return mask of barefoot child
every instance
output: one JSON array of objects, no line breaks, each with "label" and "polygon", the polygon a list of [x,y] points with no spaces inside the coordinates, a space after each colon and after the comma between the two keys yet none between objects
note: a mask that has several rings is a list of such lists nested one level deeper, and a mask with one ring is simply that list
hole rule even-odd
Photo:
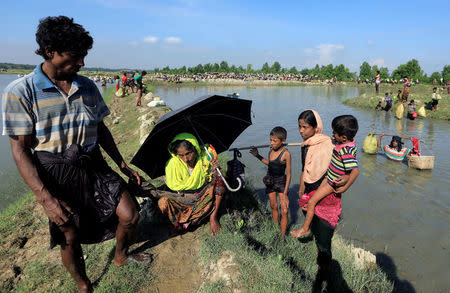
[{"label": "barefoot child", "polygon": [[286,141],[287,131],[281,127],[274,127],[270,133],[270,143],[271,151],[269,152],[268,159],[261,156],[256,148],[251,148],[250,153],[260,160],[264,164],[268,165],[268,172],[263,181],[266,186],[266,192],[269,197],[273,220],[277,225],[279,220],[278,210],[277,195],[279,195],[281,208],[281,233],[280,240],[284,239],[287,227],[288,220],[289,200],[287,195],[291,177],[291,155],[284,145]]},{"label": "barefoot child", "polygon": [[[331,225],[336,226],[341,210],[340,200],[341,194],[347,190],[353,183],[359,174],[359,171],[356,158],[356,147],[353,139],[358,129],[358,124],[356,118],[351,115],[343,115],[334,118],[332,122],[333,134],[333,139],[336,143],[328,170],[326,179],[323,180],[319,188],[311,197],[307,203],[307,213],[305,221],[302,227],[292,235],[298,238],[302,238],[311,235],[310,227],[315,211],[315,207],[317,203],[327,196],[335,192],[335,196],[339,199],[338,211],[326,210],[332,213],[325,216],[328,218]],[[340,187],[336,187],[335,178],[348,174],[349,178],[346,184]]]}]

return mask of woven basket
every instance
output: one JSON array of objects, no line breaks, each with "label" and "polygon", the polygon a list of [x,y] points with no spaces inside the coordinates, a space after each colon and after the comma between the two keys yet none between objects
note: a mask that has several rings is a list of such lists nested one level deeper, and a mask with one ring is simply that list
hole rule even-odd
[{"label": "woven basket", "polygon": [[426,169],[433,169],[434,167],[434,163],[435,157],[433,156],[414,156],[408,155],[407,158],[408,163],[408,167],[419,169],[421,170]]}]

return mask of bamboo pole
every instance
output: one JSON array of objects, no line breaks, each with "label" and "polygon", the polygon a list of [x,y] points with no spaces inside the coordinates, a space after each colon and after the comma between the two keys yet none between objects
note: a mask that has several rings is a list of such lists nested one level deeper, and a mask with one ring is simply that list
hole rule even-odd
[{"label": "bamboo pole", "polygon": [[[383,136],[397,136],[404,139],[409,139],[412,137],[406,137],[394,134],[383,134]],[[380,133],[373,133],[374,135],[378,135],[378,136],[382,134]]]},{"label": "bamboo pole", "polygon": [[[259,145],[257,146],[252,146],[236,148],[229,149],[228,151],[241,150],[246,150],[254,148],[267,148],[271,146],[269,145]],[[301,146],[301,144],[300,142],[296,142],[294,143],[289,143],[283,145],[285,146]]]},{"label": "bamboo pole", "polygon": [[[410,140],[411,138],[412,137],[407,137],[398,135],[388,134],[383,134],[383,136],[397,136],[401,138]],[[378,135],[378,136],[382,134],[380,133],[373,133],[374,135]],[[425,143],[424,141],[419,139],[420,142]]]}]

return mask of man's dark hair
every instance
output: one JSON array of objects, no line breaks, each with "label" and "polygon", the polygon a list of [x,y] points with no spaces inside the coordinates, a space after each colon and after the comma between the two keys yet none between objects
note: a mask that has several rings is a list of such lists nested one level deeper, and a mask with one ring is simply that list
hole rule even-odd
[{"label": "man's dark hair", "polygon": [[433,90],[437,90],[437,87],[433,87]]},{"label": "man's dark hair", "polygon": [[141,73],[142,76],[145,76],[147,73],[144,69]]},{"label": "man's dark hair", "polygon": [[285,140],[287,137],[287,132],[285,128],[278,126],[272,129],[270,133],[270,136],[274,136],[280,139],[281,140]]},{"label": "man's dark hair", "polygon": [[82,53],[87,51],[92,48],[93,43],[93,39],[87,31],[80,25],[73,22],[73,18],[69,18],[65,16],[58,16],[56,17],[48,17],[41,19],[36,34],[36,40],[39,46],[35,53],[42,56],[45,60],[49,59],[45,51],[47,49],[58,52],[60,54],[64,52],[73,52]]},{"label": "man's dark hair", "polygon": [[332,129],[340,136],[344,135],[346,136],[348,140],[352,141],[358,130],[358,124],[357,120],[354,116],[350,115],[342,115],[334,118],[332,122]]}]

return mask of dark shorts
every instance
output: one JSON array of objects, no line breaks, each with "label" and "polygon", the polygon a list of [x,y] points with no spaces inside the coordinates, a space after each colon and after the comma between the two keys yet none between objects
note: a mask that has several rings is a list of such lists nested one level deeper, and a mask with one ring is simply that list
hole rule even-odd
[{"label": "dark shorts", "polygon": [[432,107],[436,107],[434,106],[438,105],[438,100],[434,99],[432,99],[432,105],[431,103]]},{"label": "dark shorts", "polygon": [[415,120],[415,119],[412,114],[408,112],[407,114],[407,118],[411,120]]},{"label": "dark shorts", "polygon": [[283,193],[285,189],[286,181],[286,175],[281,176],[277,176],[267,175],[263,178],[263,181],[266,187],[266,194],[272,193],[274,192]]},{"label": "dark shorts", "polygon": [[383,110],[388,111],[390,110],[392,106],[392,102],[387,102],[387,103]]},{"label": "dark shorts", "polygon": [[138,82],[136,86],[138,90],[142,90],[143,88],[143,84],[139,83]]}]

